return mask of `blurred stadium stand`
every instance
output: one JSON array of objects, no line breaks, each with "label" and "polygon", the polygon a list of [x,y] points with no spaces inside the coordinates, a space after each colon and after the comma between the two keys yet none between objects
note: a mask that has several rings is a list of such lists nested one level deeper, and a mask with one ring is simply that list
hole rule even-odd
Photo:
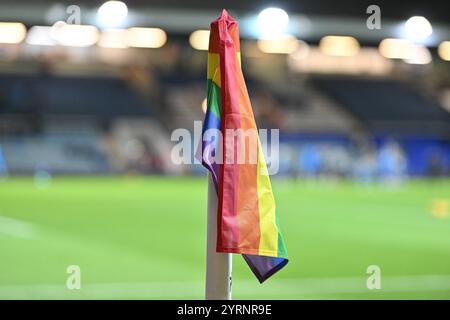
[{"label": "blurred stadium stand", "polygon": [[127,115],[138,116],[151,116],[151,108],[145,105],[142,100],[132,92],[128,84],[122,79],[107,77],[91,77],[57,76],[50,74],[0,74],[1,98],[1,112],[5,114],[31,114],[54,115],[87,115],[104,119]]},{"label": "blurred stadium stand", "polygon": [[[193,129],[193,121],[203,119],[199,104],[204,98],[204,82],[198,79],[162,79],[158,86],[163,87],[159,101],[165,108],[163,112],[150,104],[123,79],[112,77],[77,77],[46,75],[21,75],[1,74],[2,94],[0,103],[3,153],[10,173],[32,173],[40,168],[55,173],[70,173],[99,174],[135,171],[143,173],[179,173],[179,168],[170,165],[170,132],[177,128]],[[413,175],[448,174],[450,115],[442,108],[399,81],[386,79],[359,77],[313,77],[306,81],[270,84],[259,81],[250,81],[249,89],[252,95],[255,112],[260,127],[281,129],[281,159],[280,174],[352,176],[357,155],[358,144],[370,145],[377,150],[386,142],[393,139],[399,141],[408,163],[407,173]],[[188,166],[185,171],[196,171]]]},{"label": "blurred stadium stand", "polygon": [[[247,83],[259,128],[280,128],[280,175],[319,177],[353,177],[366,181],[392,174],[396,176],[444,176],[450,174],[450,63],[437,57],[436,43],[429,45],[431,60],[419,66],[383,57],[375,47],[396,25],[396,19],[403,19],[400,7],[389,2],[382,2],[390,11],[382,30],[376,31],[353,27],[365,22],[365,16],[342,17],[333,1],[319,8],[311,1],[306,1],[300,10],[297,5],[287,6],[292,12],[292,21],[301,26],[308,21],[308,27],[292,33],[308,42],[309,48],[304,55],[268,54],[260,51],[249,23],[254,14],[253,7],[245,3],[233,1],[232,11],[242,18],[242,60]],[[168,42],[159,49],[105,48],[98,44],[80,48],[60,45],[40,46],[23,41],[16,44],[0,44],[0,173],[29,174],[39,170],[55,173],[80,174],[102,174],[135,172],[147,174],[205,173],[199,166],[176,166],[170,162],[170,133],[177,128],[193,129],[193,121],[202,120],[201,103],[205,97],[206,53],[189,47],[189,34],[196,28],[207,28],[209,21],[217,15],[217,4],[189,1],[194,7],[203,6],[198,12],[186,9],[184,5],[161,1],[154,7],[139,1],[129,6],[133,19],[127,26],[154,26],[164,28],[168,34]],[[23,22],[28,30],[34,25],[51,25],[65,11],[49,2],[43,1],[33,6],[28,3],[29,15],[18,9],[19,5],[0,3],[1,19],[8,13],[13,20]],[[361,44],[360,53],[350,57],[334,57],[321,53],[319,41],[326,32],[352,34]],[[447,22],[437,9],[431,17],[438,22],[434,27],[439,35],[450,35]],[[92,13],[96,8],[91,2],[81,1],[82,11]],[[82,23],[93,23],[92,14]],[[166,19],[168,13],[173,19]]]},{"label": "blurred stadium stand", "polygon": [[424,135],[428,134],[436,136],[448,136],[450,132],[450,114],[438,105],[420,95],[417,91],[398,81],[390,79],[339,78],[328,78],[316,79],[317,86],[334,98],[345,108],[367,126],[370,131],[377,133],[399,134],[406,133],[413,134],[419,132]]}]

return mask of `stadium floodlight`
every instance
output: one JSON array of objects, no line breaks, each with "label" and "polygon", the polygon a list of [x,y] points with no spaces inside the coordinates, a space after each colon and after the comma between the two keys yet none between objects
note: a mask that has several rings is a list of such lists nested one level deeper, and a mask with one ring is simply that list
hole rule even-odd
[{"label": "stadium floodlight", "polygon": [[113,28],[122,26],[128,14],[128,7],[124,2],[120,1],[107,1],[100,6],[97,12],[97,16],[100,26],[105,27],[109,27]]},{"label": "stadium floodlight", "polygon": [[323,53],[330,56],[354,56],[359,52],[360,48],[359,42],[354,37],[346,36],[335,36],[329,35],[331,36],[326,36],[321,39],[319,44],[319,48],[321,51]]},{"label": "stadium floodlight", "polygon": [[58,44],[65,46],[78,47],[88,47],[93,45],[98,42],[99,37],[99,33],[98,29],[94,26],[90,25],[83,25],[67,24],[62,21],[57,21],[51,28],[51,37],[58,42]]},{"label": "stadium floodlight", "polygon": [[450,61],[450,41],[444,41],[439,45],[438,49],[438,53],[441,59],[448,61]]},{"label": "stadium floodlight", "polygon": [[381,41],[379,47],[379,51],[382,56],[386,58],[393,59],[400,59],[409,64],[426,64],[431,63],[432,59],[430,51],[423,45],[417,44],[405,39],[388,38]]},{"label": "stadium floodlight", "polygon": [[412,44],[411,42],[405,39],[390,38],[386,38],[380,42],[379,47],[379,51],[382,56],[386,58],[393,59],[408,59],[410,56],[410,48]]},{"label": "stadium floodlight", "polygon": [[295,60],[302,60],[308,57],[309,53],[310,53],[310,49],[309,45],[305,42],[301,40],[297,40],[297,45],[298,43],[297,49],[290,54],[290,58],[294,59]]},{"label": "stadium floodlight", "polygon": [[432,62],[432,58],[431,54],[429,50],[426,46],[417,44],[414,44],[411,46],[410,57],[404,60],[405,63],[412,64],[423,65],[428,64]]},{"label": "stadium floodlight", "polygon": [[103,30],[100,36],[98,43],[97,43],[99,47],[108,48],[126,48],[128,47],[127,42],[127,30],[123,29],[105,29],[107,30]]},{"label": "stadium floodlight", "polygon": [[128,29],[127,36],[127,43],[130,47],[145,48],[158,48],[163,47],[167,40],[167,35],[165,31],[159,28],[142,28],[134,27]]},{"label": "stadium floodlight", "polygon": [[197,50],[208,50],[210,31],[208,30],[197,30],[190,34],[189,41],[192,47]]},{"label": "stadium floodlight", "polygon": [[204,98],[201,103],[201,109],[204,115],[205,113],[206,115],[207,107],[207,98]]},{"label": "stadium floodlight", "polygon": [[287,29],[289,21],[289,17],[288,13],[284,10],[279,8],[275,8],[271,7],[263,10],[258,14],[257,22],[258,28],[262,38],[267,38],[276,37],[285,33]]},{"label": "stadium floodlight", "polygon": [[0,43],[7,44],[16,44],[21,42],[25,39],[26,35],[26,28],[23,23],[13,22],[0,22]]},{"label": "stadium floodlight", "polygon": [[405,34],[407,38],[413,41],[423,41],[431,35],[433,31],[431,24],[425,17],[421,16],[413,16],[406,21],[404,26]]},{"label": "stadium floodlight", "polygon": [[167,42],[167,36],[165,31],[159,28],[142,28],[135,27],[127,29],[104,29],[97,44],[101,47],[110,48],[126,48],[130,47],[141,48],[160,48]]},{"label": "stadium floodlight", "polygon": [[51,37],[51,31],[52,27],[48,26],[34,26],[29,29],[25,42],[31,45],[44,46],[52,46],[57,45],[57,41]]},{"label": "stadium floodlight", "polygon": [[299,42],[295,37],[288,35],[284,36],[280,36],[275,38],[267,39],[259,39],[257,43],[258,47],[261,51],[265,53],[282,54],[289,54],[294,52],[299,46]]}]

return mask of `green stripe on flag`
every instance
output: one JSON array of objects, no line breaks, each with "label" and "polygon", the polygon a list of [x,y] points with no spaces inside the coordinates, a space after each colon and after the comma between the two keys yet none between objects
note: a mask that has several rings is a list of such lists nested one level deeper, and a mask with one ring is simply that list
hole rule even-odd
[{"label": "green stripe on flag", "polygon": [[221,107],[221,89],[210,79],[208,79],[207,82],[208,105],[208,110],[212,112],[219,119],[221,119],[222,108]]},{"label": "green stripe on flag", "polygon": [[278,229],[278,247],[277,251],[278,257],[286,258],[287,259],[288,257],[287,250],[285,246],[283,235],[282,235],[279,223],[277,209],[276,212],[276,219],[275,217],[277,227]]}]

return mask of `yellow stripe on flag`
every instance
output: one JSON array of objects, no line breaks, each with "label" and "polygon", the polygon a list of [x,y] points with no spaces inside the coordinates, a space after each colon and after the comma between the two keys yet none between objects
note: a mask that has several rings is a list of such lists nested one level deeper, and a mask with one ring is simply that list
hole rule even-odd
[{"label": "yellow stripe on flag", "polygon": [[[208,55],[207,72],[207,79],[211,79],[218,87],[221,87],[220,65],[220,57],[218,53],[210,53],[209,51]],[[241,66],[241,58],[240,51],[236,53],[239,65]]]},{"label": "yellow stripe on flag", "polygon": [[215,53],[208,53],[207,75],[207,79],[211,79],[217,86],[221,87],[220,66],[220,59],[219,54]]},{"label": "yellow stripe on flag", "polygon": [[278,229],[276,223],[275,200],[273,196],[271,185],[266,164],[259,139],[258,140],[258,164],[257,168],[258,172],[257,177],[258,202],[260,215],[259,219],[260,229],[260,240],[259,251],[260,255],[273,256],[277,256],[278,244]]}]

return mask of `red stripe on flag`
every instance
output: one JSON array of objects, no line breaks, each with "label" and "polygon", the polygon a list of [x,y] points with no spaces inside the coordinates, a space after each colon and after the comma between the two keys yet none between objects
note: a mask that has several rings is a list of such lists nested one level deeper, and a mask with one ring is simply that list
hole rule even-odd
[{"label": "red stripe on flag", "polygon": [[[218,250],[229,252],[239,252],[243,249],[247,249],[256,254],[258,253],[260,235],[257,184],[257,163],[247,163],[250,159],[250,152],[254,153],[258,150],[249,150],[250,145],[235,135],[227,136],[227,129],[232,129],[235,134],[236,130],[241,128],[244,132],[248,129],[256,130],[248,97],[245,93],[247,87],[241,87],[243,81],[240,66],[238,62],[236,53],[239,49],[234,45],[240,41],[232,38],[239,34],[237,24],[233,21],[222,19],[216,22],[220,46],[221,81],[223,118],[222,126],[225,160],[223,167],[219,198],[221,198],[219,217]],[[244,152],[244,163],[239,165],[238,160],[239,152]],[[213,33],[210,38],[216,39]],[[240,116],[243,110],[244,117]],[[214,33],[216,29],[212,27]]]},{"label": "red stripe on flag", "polygon": [[[225,164],[228,161],[235,161],[237,153],[237,144],[227,140],[226,129],[228,126],[235,127],[240,127],[240,122],[239,111],[235,94],[231,91],[236,91],[235,80],[230,76],[229,71],[233,69],[235,59],[230,59],[235,53],[233,43],[229,37],[227,28],[235,26],[235,22],[230,25],[226,19],[220,19],[211,25],[213,33],[215,29],[213,25],[217,26],[220,54],[221,83],[222,101],[222,126],[224,153],[224,162],[222,169],[221,181],[219,183],[219,188],[220,192],[219,197],[221,200],[219,204],[218,217],[219,229],[217,243],[217,249],[223,251],[229,248],[237,248],[239,243],[239,229],[237,217],[237,211],[239,172],[238,168],[234,166]],[[227,117],[227,115],[235,113],[237,117]],[[234,155],[233,159],[228,159],[230,152]],[[213,34],[211,38],[215,38]],[[233,146],[233,150],[229,149]]]}]

